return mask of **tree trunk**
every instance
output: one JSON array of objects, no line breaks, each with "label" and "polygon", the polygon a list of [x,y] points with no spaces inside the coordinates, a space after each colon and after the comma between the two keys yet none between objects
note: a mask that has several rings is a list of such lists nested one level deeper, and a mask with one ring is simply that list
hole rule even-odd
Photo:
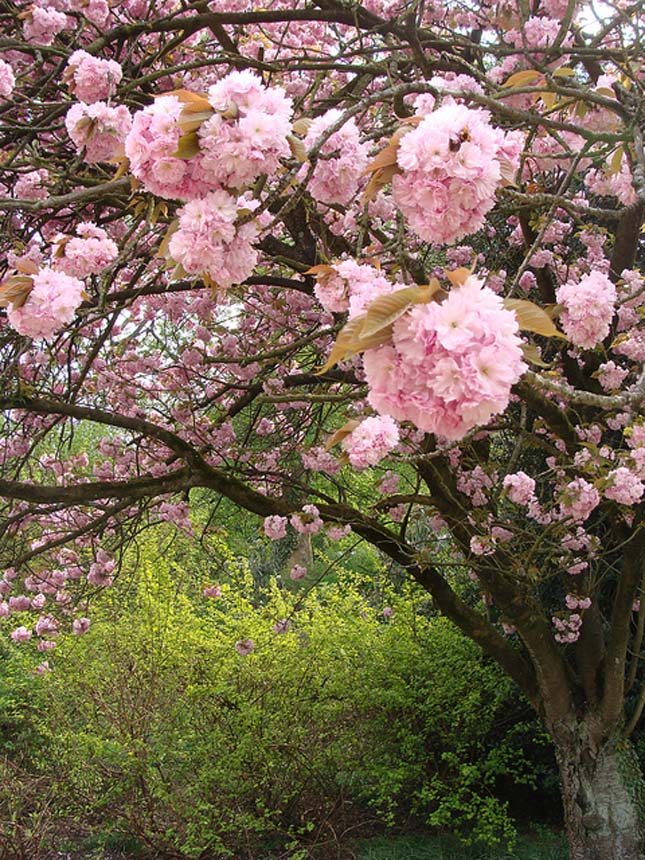
[{"label": "tree trunk", "polygon": [[565,823],[571,860],[642,860],[645,856],[645,831],[643,779],[635,754],[627,742],[614,739],[594,741],[594,732],[588,722],[580,721],[561,726],[553,732],[561,780]]}]

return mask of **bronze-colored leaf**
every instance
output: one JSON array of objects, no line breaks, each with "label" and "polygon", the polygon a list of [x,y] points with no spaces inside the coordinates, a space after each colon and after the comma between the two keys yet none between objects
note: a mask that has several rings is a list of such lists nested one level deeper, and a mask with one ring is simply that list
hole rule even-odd
[{"label": "bronze-colored leaf", "polygon": [[292,129],[293,133],[302,136],[306,135],[310,128],[312,123],[312,119],[303,117],[295,121],[292,125]]},{"label": "bronze-colored leaf", "polygon": [[214,110],[211,108],[207,110],[190,110],[190,105],[182,110],[178,118],[178,122],[183,134],[187,134],[197,131],[203,123],[209,120],[214,114]]},{"label": "bronze-colored leaf", "polygon": [[460,267],[450,271],[445,271],[446,276],[454,288],[457,288],[463,286],[465,282],[473,273],[473,268]]},{"label": "bronze-colored leaf", "polygon": [[206,109],[211,108],[210,102],[205,94],[196,93],[182,88],[164,92],[155,97],[159,98],[167,96],[174,96],[183,104],[187,106],[195,106],[199,109]]},{"label": "bronze-colored leaf", "polygon": [[15,309],[23,306],[33,288],[33,282],[32,278],[25,275],[15,275],[5,280],[0,286],[0,307],[6,307],[11,303]]},{"label": "bronze-colored leaf", "polygon": [[303,163],[307,161],[307,151],[302,140],[291,134],[286,137],[289,144],[292,155],[299,161]]},{"label": "bronze-colored leaf", "polygon": [[312,267],[304,272],[305,275],[310,274],[316,277],[322,277],[331,275],[335,273],[335,269],[331,266],[326,264],[319,264]]},{"label": "bronze-colored leaf", "polygon": [[532,302],[525,300],[507,298],[503,301],[505,308],[514,312],[521,330],[533,332],[548,337],[555,337],[566,339],[565,335],[557,329],[549,315],[540,307]]},{"label": "bronze-colored leaf", "polygon": [[157,256],[169,258],[169,243],[174,233],[178,229],[179,225],[178,219],[174,219],[170,224],[160,244]]},{"label": "bronze-colored leaf", "polygon": [[[16,262],[15,269],[22,274],[29,275],[35,275],[39,270],[38,264],[34,261],[26,257],[24,257]],[[69,241],[70,236],[65,238]]]},{"label": "bronze-colored leaf", "polygon": [[551,366],[542,360],[539,349],[535,344],[526,343],[522,345],[522,352],[525,360],[531,364],[543,368],[548,368]]},{"label": "bronze-colored leaf", "polygon": [[319,375],[325,372],[342,360],[364,351],[381,345],[390,339],[392,330],[390,325],[367,337],[361,337],[361,331],[367,315],[363,314],[350,320],[339,333],[337,339],[325,364],[317,373]]},{"label": "bronze-colored leaf", "polygon": [[386,327],[390,327],[412,304],[428,303],[440,289],[439,281],[433,278],[431,284],[424,286],[415,286],[404,288],[393,293],[380,296],[370,304],[365,315],[365,321],[360,332],[360,338],[364,339],[376,334]]},{"label": "bronze-colored leaf", "polygon": [[508,78],[504,84],[504,88],[523,87],[535,82],[542,77],[542,73],[534,69],[526,69],[515,73]]},{"label": "bronze-colored leaf", "polygon": [[356,419],[350,419],[342,427],[337,430],[329,437],[324,446],[325,451],[328,451],[341,441],[360,425],[360,421]]}]

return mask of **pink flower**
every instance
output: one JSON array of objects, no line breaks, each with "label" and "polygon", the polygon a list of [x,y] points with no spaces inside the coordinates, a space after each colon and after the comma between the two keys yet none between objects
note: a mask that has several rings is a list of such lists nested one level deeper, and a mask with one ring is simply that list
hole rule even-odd
[{"label": "pink flower", "polygon": [[392,343],[364,352],[364,367],[369,390],[368,401],[379,413],[389,415],[400,421],[409,420],[421,429],[451,439],[460,439],[473,427],[487,423],[493,415],[504,411],[508,404],[512,386],[525,371],[516,316],[502,306],[502,300],[472,275],[460,288],[452,290],[442,305],[434,302],[414,306],[394,323]]},{"label": "pink flower", "polygon": [[571,517],[575,522],[584,522],[600,502],[600,495],[593,485],[582,478],[577,478],[567,484],[563,493],[563,499],[560,503],[560,510],[562,515]]},{"label": "pink flower", "polygon": [[100,101],[88,105],[81,103],[72,105],[65,116],[65,126],[79,154],[85,149],[84,160],[88,163],[104,162],[109,161],[115,156],[119,147],[124,141],[131,127],[132,121],[128,108],[122,105],[114,107]]},{"label": "pink flower", "polygon": [[208,275],[213,282],[223,289],[242,282],[252,274],[257,261],[257,253],[251,244],[259,234],[257,222],[248,222],[240,226],[235,223],[238,217],[238,201],[224,190],[211,192],[201,199],[190,201],[178,211],[179,225],[169,241],[169,252],[172,258],[181,265],[189,275]]},{"label": "pink flower", "polygon": [[286,517],[276,515],[265,517],[263,526],[265,534],[272,540],[280,540],[286,536],[286,529],[288,521]]},{"label": "pink flower", "polygon": [[240,640],[235,644],[235,648],[238,653],[242,656],[247,656],[255,649],[255,644],[253,640],[249,638],[249,639]]},{"label": "pink flower", "polygon": [[272,174],[278,169],[279,159],[291,156],[287,137],[291,131],[292,101],[280,87],[264,87],[260,78],[248,70],[231,72],[208,90],[208,100],[215,110],[214,116],[200,126],[198,133],[204,173],[210,181],[221,187],[240,189],[246,188],[261,174]]},{"label": "pink flower", "polygon": [[209,598],[220,598],[222,594],[222,590],[220,586],[216,585],[212,585],[204,588],[202,592],[203,596]]},{"label": "pink flower", "polygon": [[115,242],[111,240],[105,230],[89,222],[84,222],[77,225],[76,229],[77,237],[71,237],[63,236],[58,240],[53,259],[54,268],[76,278],[83,278],[91,274],[97,274],[110,265],[118,257],[118,247]]},{"label": "pink flower", "polygon": [[30,640],[32,636],[32,631],[27,629],[25,626],[20,626],[12,631],[10,635],[12,640],[15,642],[24,642]]},{"label": "pink flower", "polygon": [[506,475],[503,481],[503,486],[507,491],[507,495],[512,502],[518,505],[528,505],[535,495],[535,480],[522,471],[518,471],[517,473]]},{"label": "pink flower", "polygon": [[395,613],[393,608],[389,606],[385,606],[382,611],[382,614],[384,618],[389,618],[393,617]]},{"label": "pink flower", "polygon": [[304,506],[301,513],[292,514],[290,520],[292,527],[298,532],[302,534],[317,534],[323,526],[323,522],[319,515],[319,510],[315,505],[309,504]]},{"label": "pink flower", "polygon": [[342,439],[342,448],[347,454],[351,465],[355,468],[361,470],[376,464],[395,448],[399,441],[399,429],[397,423],[388,415],[366,418],[349,434]]},{"label": "pink flower", "polygon": [[45,7],[30,5],[28,16],[24,19],[23,32],[25,40],[35,45],[50,45],[58,33],[70,27],[71,22],[65,14],[51,7]]},{"label": "pink flower", "polygon": [[608,335],[615,308],[616,296],[616,288],[610,279],[600,272],[596,271],[582,277],[578,283],[569,282],[558,288],[556,295],[557,300],[564,308],[561,318],[564,331],[576,346],[586,349],[593,348]]},{"label": "pink flower", "polygon": [[7,98],[11,95],[15,85],[15,77],[12,66],[8,63],[0,59],[0,97]]},{"label": "pink flower", "polygon": [[74,620],[72,626],[73,633],[76,635],[82,635],[86,633],[89,629],[91,623],[89,618],[85,617],[81,617]]},{"label": "pink flower", "polygon": [[275,633],[279,634],[283,634],[289,631],[292,626],[292,622],[288,619],[282,619],[277,621],[273,628]]},{"label": "pink flower", "polygon": [[[309,182],[308,189],[314,199],[326,204],[348,204],[358,192],[360,178],[368,163],[369,144],[360,144],[359,131],[355,121],[352,117],[337,131],[333,133],[321,147],[312,177]],[[311,149],[325,130],[338,121],[343,113],[337,109],[331,109],[324,114],[313,119],[304,140],[305,149]],[[301,172],[306,173],[306,165]]]},{"label": "pink flower", "polygon": [[386,278],[372,265],[359,264],[352,259],[334,263],[326,270],[318,273],[314,292],[324,309],[330,312],[343,312],[349,310],[349,318],[355,317],[366,311],[370,304],[378,297],[393,292],[395,285]]},{"label": "pink flower", "polygon": [[33,278],[33,287],[23,307],[8,306],[7,316],[10,323],[17,332],[28,337],[50,339],[61,329],[71,322],[83,298],[84,285],[80,280],[48,268],[42,268]]},{"label": "pink flower", "polygon": [[611,483],[604,491],[605,497],[625,505],[633,505],[638,503],[641,499],[645,490],[643,482],[627,468],[622,466],[609,472],[607,476]]},{"label": "pink flower", "polygon": [[306,567],[295,563],[291,569],[289,575],[290,579],[294,581],[298,581],[302,580],[306,577],[307,571]]},{"label": "pink flower", "polygon": [[487,112],[468,108],[451,100],[424,118],[416,128],[404,135],[398,147],[397,162],[402,173],[393,177],[392,186],[394,200],[412,228],[421,239],[439,244],[449,244],[477,231],[483,226],[486,214],[494,205],[496,191],[502,180],[501,162],[509,161],[513,171],[518,169],[521,146],[520,136],[507,135],[491,127]]},{"label": "pink flower", "polygon": [[122,70],[120,65],[113,60],[99,59],[82,50],[78,50],[73,52],[69,59],[67,68],[64,74],[64,78],[67,82],[71,94],[83,102],[89,104],[99,101],[105,101],[115,94],[116,87],[122,78]]}]

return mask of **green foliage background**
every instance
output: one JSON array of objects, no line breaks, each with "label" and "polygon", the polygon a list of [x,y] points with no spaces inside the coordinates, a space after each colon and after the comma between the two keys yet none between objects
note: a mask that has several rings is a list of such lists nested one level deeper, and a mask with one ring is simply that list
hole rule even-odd
[{"label": "green foliage background", "polygon": [[[465,840],[512,844],[516,832],[500,785],[534,784],[539,775],[523,749],[536,741],[536,731],[510,682],[447,622],[434,616],[426,596],[412,587],[394,590],[374,556],[360,561],[370,572],[360,576],[322,558],[323,580],[315,589],[284,587],[274,578],[260,588],[245,559],[235,554],[223,535],[209,535],[208,553],[187,538],[168,542],[167,530],[157,529],[143,538],[126,566],[118,584],[94,607],[89,634],[59,640],[52,674],[33,679],[28,673],[29,653],[24,647],[4,651],[0,703],[6,790],[0,793],[0,840],[22,860],[15,834],[31,845],[59,827],[95,840],[125,833],[152,856],[257,858],[274,856],[307,857],[311,849],[347,839],[366,827],[426,826],[460,833]],[[203,584],[222,583],[221,599],[201,597]],[[249,637],[256,645],[251,655],[241,657],[234,644]],[[273,626],[283,618],[291,621],[290,631],[276,634]],[[392,619],[382,617],[385,602],[395,610]]]}]

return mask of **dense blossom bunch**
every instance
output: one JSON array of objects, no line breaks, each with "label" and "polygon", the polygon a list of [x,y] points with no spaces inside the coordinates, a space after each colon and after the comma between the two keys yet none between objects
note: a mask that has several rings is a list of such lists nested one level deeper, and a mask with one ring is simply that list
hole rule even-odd
[{"label": "dense blossom bunch", "polygon": [[314,293],[325,310],[336,313],[348,311],[350,319],[364,312],[378,296],[393,292],[394,286],[377,268],[367,264],[359,264],[354,259],[334,263],[318,273]]},{"label": "dense blossom bunch", "polygon": [[179,123],[184,104],[174,94],[157,98],[153,103],[134,115],[131,129],[125,141],[125,153],[129,160],[132,173],[151,194],[168,199],[189,200],[202,197],[218,185],[203,169],[203,159],[199,156],[187,159],[180,158],[175,155],[182,135],[182,129]]},{"label": "dense blossom bunch", "polygon": [[12,66],[3,60],[0,60],[0,97],[5,98],[11,95],[15,85],[15,77]]},{"label": "dense blossom bunch", "polygon": [[291,131],[292,101],[280,87],[264,87],[259,77],[247,70],[232,72],[209,89],[208,100],[216,112],[211,118],[202,124],[198,132],[200,149],[203,156],[204,170],[210,181],[231,189],[244,189],[261,174],[273,174],[279,166],[279,159],[290,155],[290,147],[287,138]]},{"label": "dense blossom bunch", "polygon": [[577,522],[584,522],[590,515],[600,502],[600,495],[597,489],[591,484],[583,478],[576,478],[566,485],[563,492],[563,497],[560,503],[560,511],[562,516],[566,517],[570,517]]},{"label": "dense blossom bunch", "polygon": [[169,251],[173,259],[180,264],[189,275],[207,274],[215,283],[224,288],[240,283],[252,274],[257,261],[257,253],[251,245],[258,233],[257,222],[248,222],[240,226],[236,224],[238,213],[238,201],[225,191],[211,191],[204,199],[190,201],[179,212],[179,226],[170,239]]},{"label": "dense blossom bunch", "polygon": [[516,473],[507,475],[503,479],[503,486],[506,491],[509,498],[514,504],[525,506],[529,504],[535,497],[535,493],[536,483],[534,479],[521,470]]},{"label": "dense blossom bunch", "polygon": [[83,282],[62,272],[47,268],[42,268],[33,277],[33,287],[24,305],[20,307],[9,305],[7,315],[10,323],[17,332],[28,337],[49,339],[58,331],[70,323],[83,299]]},{"label": "dense blossom bunch", "polygon": [[77,50],[70,57],[65,75],[70,93],[83,102],[89,104],[99,101],[105,101],[114,95],[115,89],[122,77],[122,70],[120,64],[113,60],[104,60],[93,56],[82,50]]},{"label": "dense blossom bunch", "polygon": [[491,126],[487,113],[451,101],[425,117],[416,128],[404,135],[398,147],[397,162],[402,172],[393,178],[392,185],[394,200],[414,231],[424,240],[439,244],[451,243],[477,231],[483,226],[485,217],[495,204],[495,193],[502,180],[501,160],[508,161],[517,171],[522,142],[521,136],[513,133],[505,134]]},{"label": "dense blossom bunch", "polygon": [[285,538],[288,521],[286,517],[277,515],[273,515],[265,518],[263,526],[265,534],[272,540],[277,540]]},{"label": "dense blossom bunch", "polygon": [[105,230],[90,222],[81,222],[76,229],[77,237],[64,237],[57,243],[57,251],[54,256],[53,264],[54,268],[76,278],[83,278],[91,274],[97,274],[112,263],[118,257],[118,247]]},{"label": "dense blossom bunch", "polygon": [[604,491],[605,497],[625,505],[633,505],[638,503],[641,499],[645,491],[645,487],[643,483],[634,473],[624,466],[621,466],[609,472],[608,477],[610,484]]},{"label": "dense blossom bunch", "polygon": [[45,7],[33,5],[29,8],[29,14],[24,18],[23,31],[25,40],[32,44],[45,46],[50,45],[58,33],[68,28],[72,23],[65,14],[49,6]]},{"label": "dense blossom bunch", "polygon": [[302,512],[292,514],[290,518],[290,522],[293,528],[300,534],[317,534],[323,526],[323,522],[320,516],[319,508],[312,504],[308,504],[303,507]]},{"label": "dense blossom bunch", "polygon": [[79,103],[72,106],[66,114],[65,123],[69,135],[80,154],[85,149],[84,160],[89,163],[110,161],[116,154],[129,132],[132,122],[128,109],[122,105],[113,107],[103,102],[97,102],[90,105]]},{"label": "dense blossom bunch", "polygon": [[595,347],[608,335],[611,321],[614,314],[616,295],[616,287],[606,275],[596,271],[584,276],[577,282],[569,282],[558,288],[556,295],[557,301],[563,305],[564,309],[561,316],[562,325],[566,334],[576,346],[587,349]]},{"label": "dense blossom bunch", "polygon": [[[360,144],[359,133],[355,120],[352,118],[327,139],[320,149],[313,174],[308,185],[308,190],[315,199],[326,204],[339,204],[344,205],[350,202],[357,192],[360,178],[368,163],[369,144]],[[339,120],[342,114],[338,109],[332,109],[312,121],[304,140],[305,148],[310,149],[326,129]]]},{"label": "dense blossom bunch", "polygon": [[395,421],[387,415],[366,418],[349,434],[342,441],[342,448],[347,454],[351,465],[355,468],[360,470],[376,464],[395,448],[399,441],[399,428]]},{"label": "dense blossom bunch", "polygon": [[401,420],[410,420],[420,429],[452,439],[462,438],[473,427],[486,423],[493,415],[503,411],[508,405],[511,388],[525,370],[516,316],[503,307],[502,300],[472,275],[461,288],[453,289],[442,304],[432,302],[412,307],[394,324],[392,342],[365,352],[364,363],[371,405],[379,412]]},{"label": "dense blossom bunch", "polygon": [[634,204],[637,198],[633,185],[633,176],[628,164],[624,161],[618,171],[611,171],[589,170],[585,176],[585,185],[595,194],[602,196],[614,196],[624,205],[628,206]]}]

